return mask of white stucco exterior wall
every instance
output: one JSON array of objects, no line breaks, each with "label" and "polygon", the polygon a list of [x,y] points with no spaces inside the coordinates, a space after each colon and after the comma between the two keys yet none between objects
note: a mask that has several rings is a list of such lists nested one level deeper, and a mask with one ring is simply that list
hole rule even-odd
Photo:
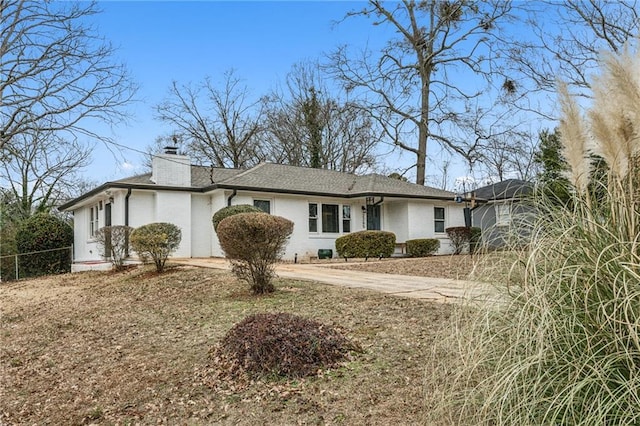
[{"label": "white stucco exterior wall", "polygon": [[192,257],[191,218],[192,206],[191,193],[180,191],[157,191],[155,198],[155,220],[152,222],[166,222],[171,223],[179,227],[182,233],[182,237],[180,245],[177,250],[173,253],[173,257]]},{"label": "white stucco exterior wall", "polygon": [[133,190],[129,200],[129,226],[135,228],[155,221],[155,212],[156,208],[155,193],[148,191],[139,191]]},{"label": "white stucco exterior wall", "polygon": [[386,219],[385,222],[385,230],[389,230],[396,235],[396,242],[401,243],[405,242],[408,238],[408,210],[407,203],[403,201],[392,201],[386,203],[384,210]]},{"label": "white stucco exterior wall", "polygon": [[212,248],[213,228],[211,220],[211,195],[192,194],[191,199],[192,204],[191,215],[191,240],[192,246],[191,257],[207,257],[212,255]]}]

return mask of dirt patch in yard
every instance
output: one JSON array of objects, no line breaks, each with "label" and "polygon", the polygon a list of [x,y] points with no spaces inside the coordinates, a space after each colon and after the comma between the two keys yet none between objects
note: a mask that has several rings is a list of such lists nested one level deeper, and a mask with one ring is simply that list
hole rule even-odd
[{"label": "dirt patch in yard", "polygon": [[[0,285],[0,425],[9,424],[261,424],[328,424],[373,425],[424,423],[426,417],[423,388],[426,356],[433,344],[434,330],[449,323],[453,306],[313,283],[282,280],[277,282],[278,292],[261,298],[250,295],[248,286],[222,270],[179,267],[157,276],[142,268],[115,274],[95,272],[66,275]],[[303,380],[228,382],[218,380],[209,351],[234,324],[251,314],[262,312],[287,312],[307,317],[340,329],[365,350],[341,366]]]},{"label": "dirt patch in yard", "polygon": [[358,261],[353,261],[338,263],[331,263],[326,266],[338,269],[356,270],[381,273],[442,278],[460,279],[464,280],[469,279],[473,269],[475,259],[468,255],[444,255],[440,256],[433,256],[421,258],[413,258],[370,260],[366,262]]}]

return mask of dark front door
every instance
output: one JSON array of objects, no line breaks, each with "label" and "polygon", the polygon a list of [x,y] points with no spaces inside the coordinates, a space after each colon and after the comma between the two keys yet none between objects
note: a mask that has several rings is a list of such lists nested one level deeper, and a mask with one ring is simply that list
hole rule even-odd
[{"label": "dark front door", "polygon": [[381,230],[381,224],[380,205],[367,205],[367,230]]},{"label": "dark front door", "polygon": [[[111,234],[107,233],[105,236],[105,251],[104,256],[110,259],[112,250],[111,239]],[[109,228],[112,224],[111,211],[111,203],[105,205],[104,209],[105,213],[105,226]]]}]

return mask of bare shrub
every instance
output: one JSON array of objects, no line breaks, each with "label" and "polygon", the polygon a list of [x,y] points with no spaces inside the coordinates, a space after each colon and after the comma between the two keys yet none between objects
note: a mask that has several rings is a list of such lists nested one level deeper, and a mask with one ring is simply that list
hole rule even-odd
[{"label": "bare shrub", "polygon": [[130,236],[133,229],[132,227],[120,225],[108,226],[100,228],[95,234],[94,238],[99,246],[103,256],[109,258],[116,271],[124,270],[124,260],[128,257],[130,245]]},{"label": "bare shrub", "polygon": [[231,375],[246,373],[254,377],[274,375],[296,378],[313,375],[321,369],[329,368],[346,359],[350,351],[360,351],[359,347],[351,342],[336,330],[316,321],[286,313],[262,313],[249,316],[231,328],[213,354],[219,364],[227,369]]},{"label": "bare shrub", "polygon": [[226,218],[219,223],[217,231],[220,244],[226,256],[231,262],[233,271],[237,277],[248,282],[254,294],[261,294],[273,292],[275,288],[272,283],[272,279],[275,275],[274,264],[281,259],[294,226],[293,222],[281,217],[260,213],[241,213]]},{"label": "bare shrub", "polygon": [[461,253],[466,248],[470,241],[471,237],[471,231],[469,227],[450,227],[445,230],[454,248],[454,254],[457,255]]}]

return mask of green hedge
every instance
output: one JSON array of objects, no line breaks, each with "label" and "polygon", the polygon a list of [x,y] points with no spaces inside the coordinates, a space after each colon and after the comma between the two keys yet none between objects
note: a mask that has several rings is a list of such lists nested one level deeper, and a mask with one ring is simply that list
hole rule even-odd
[{"label": "green hedge", "polygon": [[19,256],[20,278],[32,276],[70,272],[72,259],[70,247],[73,243],[73,228],[62,219],[55,216],[39,212],[22,222],[16,234],[16,246],[19,253],[25,253],[38,252]]},{"label": "green hedge", "polygon": [[396,237],[394,233],[383,231],[358,231],[338,238],[335,242],[336,249],[339,256],[346,258],[362,257],[366,259],[370,257],[388,257],[392,255],[395,249]]},{"label": "green hedge", "polygon": [[236,205],[225,207],[219,210],[213,215],[212,220],[214,229],[217,233],[218,226],[220,222],[226,218],[237,214],[244,213],[264,213],[262,210],[254,206],[246,204],[239,204],[241,205]]},{"label": "green hedge", "polygon": [[440,247],[440,241],[437,239],[414,239],[406,241],[406,250],[408,255],[412,257],[424,257],[433,255]]}]

